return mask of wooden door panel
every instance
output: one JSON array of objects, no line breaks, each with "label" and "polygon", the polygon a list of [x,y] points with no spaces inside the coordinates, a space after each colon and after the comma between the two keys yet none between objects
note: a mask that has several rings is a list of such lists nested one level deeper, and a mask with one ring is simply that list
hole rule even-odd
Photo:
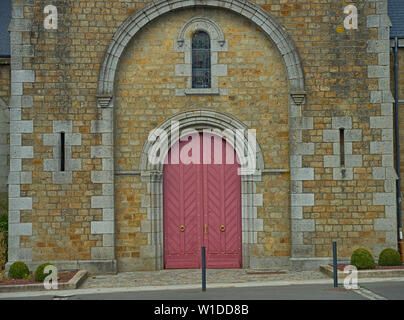
[{"label": "wooden door panel", "polygon": [[221,237],[218,227],[222,218],[222,208],[221,204],[222,196],[222,189],[221,185],[222,181],[220,168],[216,165],[205,165],[204,169],[205,188],[204,201],[205,207],[204,222],[207,226],[207,233],[204,238],[207,248],[207,254],[220,253],[222,250]]},{"label": "wooden door panel", "polygon": [[[204,245],[207,249],[207,268],[241,268],[241,178],[238,172],[239,164],[225,164],[226,152],[230,152],[235,156],[235,150],[222,140],[221,149],[212,144],[209,153],[204,150],[200,153],[201,159],[201,164],[170,164],[170,151],[168,157],[168,164],[164,165],[163,181],[164,223],[164,256],[165,268],[197,268],[201,266],[200,248]],[[181,154],[181,150],[188,142],[181,142],[173,150],[174,154]],[[206,153],[211,157],[211,164],[203,164],[202,156],[206,162]],[[205,146],[202,138],[199,142],[201,147]],[[216,163],[221,157],[223,164]],[[221,156],[216,153],[222,152]],[[179,229],[183,225],[183,230]]]},{"label": "wooden door panel", "polygon": [[[180,162],[177,164],[171,164],[171,150],[168,155],[168,163],[164,165],[163,182],[163,187],[164,193],[163,197],[164,219],[164,256],[165,268],[199,268],[200,262],[198,251],[201,245],[200,235],[198,233],[200,229],[200,222],[196,217],[199,210],[201,193],[199,185],[197,182],[201,179],[197,176],[200,174],[199,165],[190,164],[186,165]],[[182,142],[179,145],[180,152],[186,142]],[[174,153],[179,154],[178,150],[174,149]],[[176,144],[175,149],[179,147]]]},{"label": "wooden door panel", "polygon": [[206,173],[206,188],[207,198],[204,200],[207,202],[206,206],[208,209],[206,217],[209,225],[209,231],[207,237],[207,266],[210,268],[241,268],[241,178],[238,172],[239,165],[237,163],[231,164],[225,164],[226,152],[234,153],[234,150],[222,139],[222,164],[212,164],[204,166]]}]

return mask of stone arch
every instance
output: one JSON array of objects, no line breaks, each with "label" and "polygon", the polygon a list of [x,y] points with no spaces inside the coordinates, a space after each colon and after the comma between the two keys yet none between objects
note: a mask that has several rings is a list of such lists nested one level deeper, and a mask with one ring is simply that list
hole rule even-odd
[{"label": "stone arch", "polygon": [[[148,160],[148,155],[153,146],[153,142],[149,140],[143,146],[139,167],[141,176],[143,182],[147,183],[148,196],[143,202],[148,211],[146,224],[150,226],[150,234],[147,245],[142,247],[140,255],[143,259],[154,259],[155,269],[159,270],[163,268],[163,195],[163,162],[156,165],[151,164]],[[249,160],[254,157],[256,168],[252,170],[241,170],[241,180],[242,188],[241,193],[242,215],[242,252],[243,268],[248,268],[251,264],[250,250],[253,245],[257,243],[257,231],[263,231],[263,221],[257,217],[257,207],[262,206],[263,199],[263,195],[256,192],[256,181],[261,181],[261,170],[264,169],[264,158],[260,147],[254,139],[256,146],[256,153],[247,155]],[[225,114],[210,110],[196,110],[178,114],[170,118],[160,125],[158,129],[169,132],[172,121],[177,121],[179,129],[179,131],[191,128],[198,130],[209,129],[229,130],[232,131],[239,130],[243,131],[247,130],[247,126],[237,119]],[[250,145],[251,141],[248,139],[244,139],[242,149],[251,151]],[[163,159],[168,152],[170,144],[168,148],[163,150],[164,154]],[[235,149],[238,154],[243,151],[236,147]]]},{"label": "stone arch", "polygon": [[[302,236],[306,226],[301,223],[303,205],[314,205],[314,194],[303,193],[302,180],[312,179],[314,168],[302,168],[302,155],[314,154],[314,144],[302,142],[302,131],[306,129],[312,129],[313,118],[302,118],[302,110],[306,96],[303,69],[298,53],[293,41],[282,26],[268,12],[247,0],[160,0],[150,3],[123,22],[111,40],[100,68],[97,96],[97,103],[102,113],[101,120],[96,120],[91,130],[92,133],[102,133],[109,137],[113,137],[114,131],[113,117],[115,79],[121,55],[133,37],[140,31],[142,27],[164,14],[179,9],[202,7],[220,8],[236,13],[255,23],[268,37],[279,51],[285,64],[290,88],[289,105],[289,143],[291,196],[290,200],[291,210],[291,227],[292,233],[291,261],[306,255],[307,248],[304,244]],[[102,175],[106,177],[103,181],[103,190],[101,196],[92,196],[91,208],[99,208],[98,201],[103,200],[103,213],[105,217],[101,223],[105,224],[105,230],[91,232],[95,234],[104,234],[103,248],[93,248],[92,259],[98,259],[115,261],[114,245],[110,236],[114,234],[114,196],[113,139],[105,139],[102,146],[92,146],[92,158],[103,158],[103,166],[102,171],[93,171],[92,176],[97,177]],[[141,249],[141,256],[152,260],[157,270],[162,267],[162,196],[161,171],[157,168],[148,168],[142,153],[140,173],[143,181],[148,183],[148,192],[143,202],[148,205],[147,209],[150,229],[150,234],[148,238],[148,245]],[[262,206],[262,195],[256,194],[255,181],[261,181],[261,171],[256,169],[256,173],[242,175],[243,203],[248,209],[243,217],[247,219],[245,223],[250,229],[243,230],[243,237],[246,241],[243,245],[243,266],[249,267],[249,245],[257,242],[257,231],[262,231],[263,225],[256,218],[256,206]],[[264,168],[264,162],[260,160],[259,165],[263,173],[269,168]],[[238,125],[236,119],[230,119],[231,127]],[[221,114],[217,113],[211,119],[213,125],[215,117],[222,118]],[[310,172],[309,177],[302,177],[301,172]]]},{"label": "stone arch", "polygon": [[210,0],[206,1],[202,0],[160,0],[148,4],[142,9],[128,18],[118,29],[112,39],[104,57],[99,74],[98,89],[98,105],[101,107],[113,106],[114,82],[120,57],[130,41],[137,33],[141,28],[158,17],[168,12],[183,8],[190,8],[199,6],[221,8],[237,13],[255,23],[272,41],[279,51],[285,64],[290,84],[291,95],[296,103],[300,104],[304,98],[305,92],[305,88],[303,70],[299,56],[293,41],[282,26],[267,12],[257,5],[245,0]]},{"label": "stone arch", "polygon": [[181,29],[178,36],[177,42],[179,43],[184,42],[187,31],[191,28],[193,28],[193,32],[199,31],[204,31],[208,33],[211,40],[217,40],[223,46],[225,39],[224,34],[219,25],[210,19],[203,17],[194,17],[185,23]]},{"label": "stone arch", "polygon": [[[247,164],[243,169],[242,175],[254,174],[258,171],[264,169],[264,158],[260,146],[255,140],[253,141],[247,137],[248,127],[243,123],[234,117],[216,111],[208,110],[194,110],[172,116],[157,128],[157,130],[162,130],[167,133],[167,137],[168,141],[160,141],[161,145],[165,144],[168,145],[171,138],[171,132],[170,128],[172,123],[178,123],[178,130],[181,131],[190,128],[201,131],[204,129],[219,129],[226,135],[226,130],[233,132],[243,141],[243,147],[235,145],[230,139],[228,140],[232,145],[238,154],[241,154],[248,159],[250,165]],[[163,168],[163,163],[153,164],[147,159],[153,147],[155,137],[149,136],[151,138],[145,143],[141,154],[139,168],[141,172],[161,172]],[[158,147],[164,154],[161,156],[164,158],[168,152],[169,148]]]},{"label": "stone arch", "polygon": [[[176,95],[180,96],[196,94],[227,95],[228,93],[226,88],[219,88],[219,76],[227,76],[227,64],[218,64],[219,58],[219,52],[228,52],[228,43],[220,26],[212,20],[202,16],[198,16],[190,19],[183,25],[174,44],[174,50],[177,52],[182,52],[184,55],[184,59],[183,63],[175,65],[175,76],[186,77],[186,88],[180,88],[176,89]],[[193,88],[192,83],[192,35],[198,31],[203,31],[209,35],[210,45],[211,63],[210,68],[211,70],[210,74],[211,82],[209,88]]]}]

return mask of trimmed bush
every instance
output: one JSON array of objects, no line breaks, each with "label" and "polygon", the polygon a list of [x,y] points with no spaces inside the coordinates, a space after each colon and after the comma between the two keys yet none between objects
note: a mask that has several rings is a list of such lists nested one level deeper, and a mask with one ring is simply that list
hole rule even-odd
[{"label": "trimmed bush", "polygon": [[8,274],[9,277],[15,279],[22,279],[27,278],[30,274],[28,266],[23,262],[19,261],[18,262],[14,262],[10,267]]},{"label": "trimmed bush", "polygon": [[368,250],[361,248],[359,248],[354,251],[351,257],[351,261],[350,264],[354,266],[358,269],[373,269],[376,267],[373,256],[371,254]]},{"label": "trimmed bush", "polygon": [[54,265],[52,264],[48,262],[49,263],[44,263],[38,266],[35,272],[34,277],[35,281],[38,282],[43,282],[48,275],[52,273],[51,272],[47,273],[44,273],[44,271],[45,267],[49,265]]},{"label": "trimmed bush", "polygon": [[401,257],[398,251],[394,249],[390,248],[386,248],[380,253],[378,261],[378,265],[383,266],[397,266],[402,264]]}]

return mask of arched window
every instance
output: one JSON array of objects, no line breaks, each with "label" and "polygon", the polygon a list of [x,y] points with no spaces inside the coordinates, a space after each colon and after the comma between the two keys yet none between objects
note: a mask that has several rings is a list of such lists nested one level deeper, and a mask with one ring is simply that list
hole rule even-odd
[{"label": "arched window", "polygon": [[200,31],[194,34],[192,38],[192,88],[211,88],[211,68],[210,37],[206,32]]}]

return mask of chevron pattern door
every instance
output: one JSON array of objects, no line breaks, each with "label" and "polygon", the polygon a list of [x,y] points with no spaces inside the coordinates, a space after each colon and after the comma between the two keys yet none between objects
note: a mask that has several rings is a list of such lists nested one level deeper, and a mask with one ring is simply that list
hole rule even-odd
[{"label": "chevron pattern door", "polygon": [[[239,164],[237,163],[234,149],[221,139],[210,137],[204,137],[200,135],[198,139],[182,142],[174,146],[168,154],[168,163],[164,165],[163,181],[164,195],[164,256],[165,268],[201,268],[201,247],[205,246],[207,250],[207,268],[241,268],[241,179],[238,173]],[[187,163],[172,159],[178,159],[178,155],[186,152],[191,155],[191,148],[194,159],[200,159],[199,164]],[[234,158],[234,164],[225,161],[229,158]]]}]

